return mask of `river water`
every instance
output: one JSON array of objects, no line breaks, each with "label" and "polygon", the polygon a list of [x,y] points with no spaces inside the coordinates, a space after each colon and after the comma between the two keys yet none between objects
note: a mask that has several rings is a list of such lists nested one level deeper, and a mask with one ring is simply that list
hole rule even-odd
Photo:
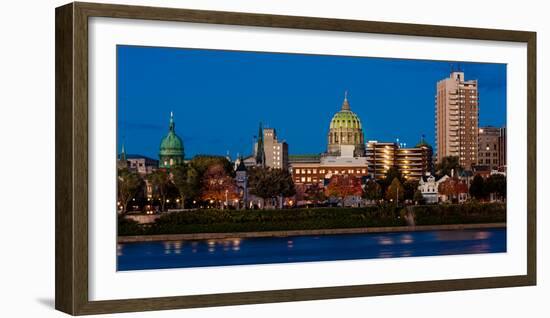
[{"label": "river water", "polygon": [[132,270],[237,265],[342,260],[446,255],[506,252],[506,228],[493,229],[461,230],[350,234],[310,236],[298,236],[259,238],[182,241],[166,241],[117,244],[117,267],[119,271]]}]

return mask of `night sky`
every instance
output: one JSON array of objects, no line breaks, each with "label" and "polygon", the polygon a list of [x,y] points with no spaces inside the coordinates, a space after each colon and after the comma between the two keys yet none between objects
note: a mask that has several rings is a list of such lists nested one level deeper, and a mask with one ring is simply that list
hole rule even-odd
[{"label": "night sky", "polygon": [[144,155],[157,159],[161,139],[167,133],[170,111],[174,112],[177,133],[184,141],[186,159],[198,154],[238,155],[250,155],[259,123],[277,130],[279,139],[288,141],[290,154],[322,153],[326,150],[326,137],[332,115],[340,109],[346,89],[351,108],[361,119],[366,140],[393,141],[397,139],[413,147],[424,133],[429,144],[434,144],[434,110],[436,82],[448,76],[452,67],[460,67],[465,74],[466,80],[475,79],[479,80],[480,110],[480,125],[504,126],[506,121],[506,64],[497,64],[333,56],[169,48],[159,48],[128,46],[118,46],[117,82],[118,88],[118,150],[124,140],[126,153]]}]

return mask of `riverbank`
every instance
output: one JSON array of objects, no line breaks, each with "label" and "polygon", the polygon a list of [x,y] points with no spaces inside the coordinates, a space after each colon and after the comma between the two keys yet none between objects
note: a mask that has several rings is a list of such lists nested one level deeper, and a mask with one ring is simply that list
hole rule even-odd
[{"label": "riverbank", "polygon": [[243,238],[278,237],[295,236],[327,235],[346,234],[376,233],[397,232],[410,232],[423,231],[446,230],[488,229],[489,228],[506,228],[506,223],[498,222],[500,223],[459,224],[431,225],[405,226],[375,227],[352,228],[330,229],[302,230],[273,231],[251,232],[219,233],[201,233],[179,234],[144,235],[118,236],[118,243],[150,242],[157,241],[174,241],[216,239]]},{"label": "riverbank", "polygon": [[233,236],[237,233],[252,233],[256,232],[269,233],[303,233],[299,231],[314,231],[311,233],[326,233],[327,229],[341,232],[343,228],[352,231],[359,229],[386,228],[396,229],[409,226],[429,226],[452,225],[506,223],[506,205],[497,203],[473,203],[455,204],[396,207],[392,205],[373,206],[356,208],[322,208],[271,210],[217,210],[209,209],[161,214],[159,218],[150,224],[140,224],[123,216],[119,217],[118,232],[119,237],[129,236],[186,235],[217,233],[222,237]]}]

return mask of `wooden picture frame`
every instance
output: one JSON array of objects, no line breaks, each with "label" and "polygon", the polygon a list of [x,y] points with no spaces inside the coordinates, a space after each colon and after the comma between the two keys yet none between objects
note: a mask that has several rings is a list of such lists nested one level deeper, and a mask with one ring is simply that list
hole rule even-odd
[{"label": "wooden picture frame", "polygon": [[[491,288],[536,285],[536,33],[531,32],[379,22],[227,12],[223,12],[74,2],[56,9],[56,90],[56,209],[55,232],[56,238],[55,309],[74,315],[233,305],[340,298]],[[144,299],[118,299],[102,301],[90,301],[88,295],[89,278],[88,269],[88,62],[88,21],[89,17],[103,17],[188,22],[278,28],[302,29],[450,38],[521,42],[527,44],[527,114],[527,172],[527,275],[381,284],[232,293],[150,298]]]}]

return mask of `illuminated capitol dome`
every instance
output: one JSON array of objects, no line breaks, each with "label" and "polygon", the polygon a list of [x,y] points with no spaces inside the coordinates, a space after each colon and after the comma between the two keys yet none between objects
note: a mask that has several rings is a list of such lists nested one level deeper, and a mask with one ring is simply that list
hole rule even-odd
[{"label": "illuminated capitol dome", "polygon": [[347,91],[340,111],[335,114],[331,121],[328,136],[328,146],[327,151],[329,155],[334,155],[338,156],[343,154],[344,149],[348,150],[352,149],[354,156],[364,156],[365,151],[363,131],[360,119],[353,111],[352,113],[347,97]]}]

